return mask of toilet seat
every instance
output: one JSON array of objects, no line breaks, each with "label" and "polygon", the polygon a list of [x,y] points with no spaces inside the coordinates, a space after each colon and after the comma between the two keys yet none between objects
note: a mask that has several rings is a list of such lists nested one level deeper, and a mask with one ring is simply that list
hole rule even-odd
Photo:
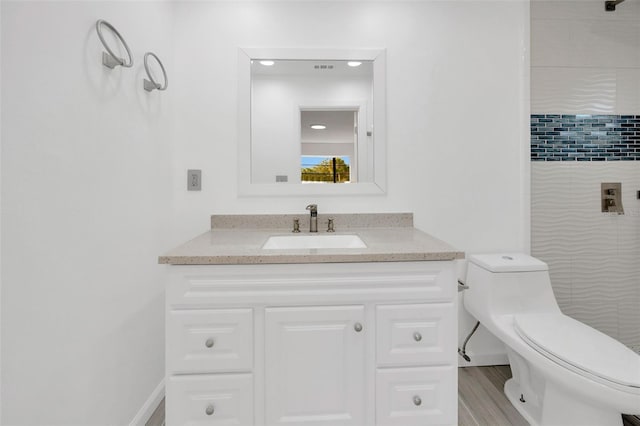
[{"label": "toilet seat", "polygon": [[616,340],[582,323],[562,314],[519,314],[514,317],[515,329],[519,336],[534,349],[543,355],[577,373],[612,387],[636,394],[640,394],[640,356]]}]

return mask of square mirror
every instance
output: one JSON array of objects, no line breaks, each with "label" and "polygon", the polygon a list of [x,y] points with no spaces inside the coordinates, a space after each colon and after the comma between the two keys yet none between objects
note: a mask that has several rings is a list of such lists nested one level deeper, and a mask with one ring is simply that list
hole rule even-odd
[{"label": "square mirror", "polygon": [[307,49],[239,49],[239,185],[240,195],[307,195],[384,194],[386,173],[385,78],[385,51],[379,49],[347,50]]}]

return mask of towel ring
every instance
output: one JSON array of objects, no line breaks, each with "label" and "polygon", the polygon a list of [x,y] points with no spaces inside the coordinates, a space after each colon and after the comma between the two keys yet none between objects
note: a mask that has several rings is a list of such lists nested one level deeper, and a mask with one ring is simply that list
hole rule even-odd
[{"label": "towel ring", "polygon": [[[148,79],[144,79],[144,89],[150,92],[156,89],[160,91],[166,90],[168,85],[168,79],[166,71],[162,63],[159,58],[155,54],[151,52],[147,52],[144,56],[144,66]],[[164,85],[160,85],[154,80],[149,68],[148,63],[148,56],[152,56],[160,66],[163,74],[164,81]]]},{"label": "towel ring", "polygon": [[[130,50],[127,44],[119,32],[107,21],[101,19],[96,22],[96,30],[100,40],[107,52],[103,52],[102,58],[103,65],[112,69],[118,66],[122,66],[128,68],[133,66],[133,58]],[[128,62],[125,62],[124,58],[118,57],[111,49],[106,42],[102,34],[102,25],[106,26],[109,29],[115,34],[125,48],[128,56]]]}]

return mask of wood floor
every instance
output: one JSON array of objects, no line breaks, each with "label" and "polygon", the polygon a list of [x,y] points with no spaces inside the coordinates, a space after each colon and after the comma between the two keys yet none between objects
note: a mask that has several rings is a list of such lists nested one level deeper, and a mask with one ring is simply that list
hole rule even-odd
[{"label": "wood floor", "polygon": [[165,399],[163,398],[159,405],[145,425],[146,426],[164,426],[165,422]]},{"label": "wood floor", "polygon": [[459,378],[458,383],[458,426],[528,426],[528,422],[521,416],[504,395],[503,388],[504,384],[511,376],[510,366],[492,366],[488,367],[467,367],[458,369]]},{"label": "wood floor", "polygon": [[[503,393],[504,382],[512,376],[509,366],[491,366],[487,367],[473,367],[459,368],[458,395],[458,426],[528,426],[528,424],[511,404]],[[164,398],[145,426],[163,426],[165,418],[164,411]],[[640,418],[633,416],[623,416],[624,426],[640,426]]]},{"label": "wood floor", "polygon": [[[459,368],[458,399],[459,426],[527,426],[528,424],[507,399],[503,392],[504,383],[511,377],[511,371],[509,366],[490,366],[488,367],[473,367]],[[623,415],[622,418],[624,426],[640,426],[640,417]]]}]

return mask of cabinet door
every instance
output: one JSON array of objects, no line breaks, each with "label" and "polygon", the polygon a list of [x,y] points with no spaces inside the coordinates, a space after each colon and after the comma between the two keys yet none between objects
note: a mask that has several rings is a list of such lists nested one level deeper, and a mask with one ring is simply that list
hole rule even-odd
[{"label": "cabinet door", "polygon": [[360,425],[364,424],[365,366],[365,337],[368,333],[368,328],[364,321],[364,306],[326,306],[314,307],[269,308],[265,311],[265,360],[266,424],[271,425],[291,424],[336,425]]}]

